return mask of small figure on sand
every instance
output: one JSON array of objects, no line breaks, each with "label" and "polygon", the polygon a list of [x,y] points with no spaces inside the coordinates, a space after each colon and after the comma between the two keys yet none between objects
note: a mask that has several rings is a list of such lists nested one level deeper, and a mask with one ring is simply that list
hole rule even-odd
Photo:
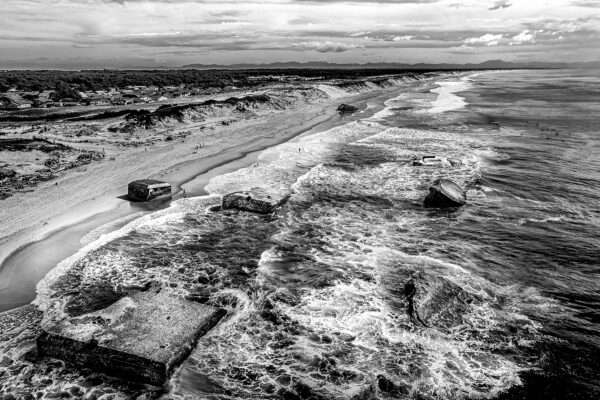
[{"label": "small figure on sand", "polygon": [[182,189],[183,198],[186,198],[187,197],[186,190],[184,189]]}]

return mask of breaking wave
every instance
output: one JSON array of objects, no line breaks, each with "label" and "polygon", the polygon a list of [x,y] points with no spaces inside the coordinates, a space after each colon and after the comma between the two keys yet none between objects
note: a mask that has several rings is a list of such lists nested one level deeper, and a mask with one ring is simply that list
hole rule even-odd
[{"label": "breaking wave", "polygon": [[[169,208],[99,229],[85,237],[86,247],[51,271],[39,285],[36,303],[44,312],[44,325],[92,309],[152,282],[167,286],[180,295],[226,309],[229,313],[219,325],[200,340],[197,347],[169,383],[169,398],[265,398],[364,399],[378,397],[428,399],[491,398],[521,383],[522,373],[536,369],[540,362],[530,354],[544,337],[541,325],[530,316],[559,313],[558,303],[525,283],[497,280],[487,266],[500,264],[495,255],[499,245],[484,234],[501,217],[494,213],[495,200],[509,195],[486,183],[482,173],[490,162],[502,161],[504,155],[477,136],[439,126],[434,129],[401,128],[392,123],[399,114],[424,115],[426,110],[442,113],[465,105],[455,93],[466,88],[467,81],[450,84],[434,82],[439,76],[423,75],[319,86],[301,95],[313,101],[321,95],[333,99],[422,79],[421,90],[387,99],[380,113],[265,150],[253,166],[213,178],[204,189],[211,195],[175,201]],[[259,188],[275,196],[291,195],[287,203],[273,215],[260,215],[229,210],[214,211],[224,193]],[[422,200],[432,180],[449,177],[467,190],[469,208],[447,211],[423,209]],[[408,280],[419,282],[424,306],[414,318],[404,292]],[[411,160],[431,154],[459,161],[428,167],[414,167]],[[513,213],[510,221],[536,224],[555,220]]]}]

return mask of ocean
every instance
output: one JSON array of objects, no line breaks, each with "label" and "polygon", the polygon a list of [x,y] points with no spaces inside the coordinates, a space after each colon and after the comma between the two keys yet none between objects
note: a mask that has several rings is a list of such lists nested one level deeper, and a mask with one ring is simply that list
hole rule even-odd
[{"label": "ocean", "polygon": [[[373,103],[349,117],[346,124],[265,150],[254,166],[213,178],[205,189],[210,195],[179,200],[169,208],[138,218],[115,232],[108,233],[51,271],[39,285],[36,303],[54,315],[75,311],[91,299],[101,302],[155,280],[185,295],[194,294],[228,310],[228,316],[202,340],[170,382],[167,398],[180,399],[284,398],[345,399],[403,398],[424,399],[482,398],[600,399],[600,282],[598,260],[600,241],[600,74],[594,71],[556,70],[477,72],[427,79],[403,88],[383,104]],[[277,194],[292,191],[291,199],[273,216],[232,211],[210,211],[224,193],[259,187]],[[432,298],[438,316],[419,325],[408,315],[404,289],[408,279],[419,276],[442,290],[440,295]],[[425,209],[422,204],[432,180],[449,177],[467,190],[468,204],[460,209]],[[434,166],[413,166],[411,159],[431,154],[446,160]],[[79,295],[55,297],[76,290]],[[455,302],[456,293],[469,301]]]}]

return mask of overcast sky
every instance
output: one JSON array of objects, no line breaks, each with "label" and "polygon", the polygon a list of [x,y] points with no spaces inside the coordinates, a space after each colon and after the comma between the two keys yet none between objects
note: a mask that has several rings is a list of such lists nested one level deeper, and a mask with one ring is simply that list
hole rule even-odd
[{"label": "overcast sky", "polygon": [[211,64],[256,63],[283,61],[376,62],[481,62],[489,59],[559,61],[583,61],[600,59],[600,0],[385,0],[381,1],[295,0],[214,1],[210,0],[0,0],[0,68],[79,68],[179,66],[191,63]]}]

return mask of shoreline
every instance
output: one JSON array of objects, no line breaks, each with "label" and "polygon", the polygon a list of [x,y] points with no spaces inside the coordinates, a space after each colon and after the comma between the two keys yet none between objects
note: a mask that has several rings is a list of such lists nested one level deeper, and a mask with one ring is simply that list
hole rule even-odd
[{"label": "shoreline", "polygon": [[[63,212],[58,211],[51,217],[38,220],[34,224],[7,237],[2,238],[0,245],[0,282],[7,282],[0,289],[0,298],[20,298],[15,302],[0,302],[0,313],[27,304],[35,298],[35,286],[56,264],[75,253],[84,246],[83,239],[105,226],[110,226],[110,230],[118,229],[120,221],[134,215],[139,215],[168,207],[170,202],[181,197],[180,192],[183,187],[188,196],[204,195],[204,187],[212,177],[247,167],[256,162],[260,153],[268,148],[344,124],[353,120],[337,114],[336,107],[340,101],[351,101],[363,110],[358,113],[374,111],[366,104],[379,98],[387,98],[391,94],[411,86],[406,85],[331,100],[325,104],[303,105],[254,124],[257,132],[265,125],[273,126],[268,135],[255,135],[249,140],[240,143],[233,140],[225,141],[211,153],[201,158],[194,158],[176,163],[156,171],[147,176],[169,181],[175,189],[172,198],[164,202],[147,204],[133,203],[120,199],[119,195],[126,193],[126,184],[110,188],[105,194],[85,200],[75,207]],[[29,280],[25,287],[16,287],[11,284],[15,275],[23,275],[25,272]],[[247,130],[249,123],[233,128],[232,132]],[[219,133],[220,137],[230,129],[224,129]],[[277,125],[278,120],[284,120],[282,125]],[[93,167],[103,166],[105,161]],[[225,146],[233,141],[232,146]]]},{"label": "shoreline", "polygon": [[[177,198],[178,187],[194,177],[231,160],[211,162],[215,158],[227,158],[227,153],[234,151],[241,154],[248,147],[257,147],[251,151],[259,150],[255,140],[266,139],[259,133],[263,125],[273,124],[274,120],[283,119],[281,114],[273,117],[262,117],[258,122],[252,121],[232,127],[224,127],[213,133],[213,142],[198,150],[196,142],[207,142],[211,139],[202,134],[189,137],[175,144],[159,145],[146,151],[142,148],[126,149],[119,154],[115,154],[116,161],[107,160],[89,165],[85,173],[79,174],[75,171],[70,171],[53,181],[40,184],[33,192],[23,193],[4,200],[5,212],[27,209],[29,205],[40,205],[45,213],[32,207],[36,211],[21,216],[16,220],[7,218],[8,222],[4,227],[0,241],[0,264],[5,260],[7,256],[28,243],[40,240],[54,232],[104,212],[129,206],[140,208],[143,204],[130,203],[119,198],[127,192],[126,186],[129,181],[142,177],[157,178],[171,182],[174,187],[173,198]],[[302,114],[313,115],[317,111],[317,115],[307,119],[318,124],[330,118],[323,113],[334,105],[308,105],[286,113],[290,122],[274,132],[278,133],[286,128],[292,131],[264,140],[264,148],[301,133],[293,130],[293,123],[307,121]],[[250,129],[254,131],[249,140],[240,137]],[[67,192],[77,191],[78,196],[69,196]],[[57,197],[58,201],[48,202],[48,199]],[[97,177],[108,178],[98,182]],[[114,169],[121,173],[110,174]],[[120,171],[127,167],[125,173]]]}]

